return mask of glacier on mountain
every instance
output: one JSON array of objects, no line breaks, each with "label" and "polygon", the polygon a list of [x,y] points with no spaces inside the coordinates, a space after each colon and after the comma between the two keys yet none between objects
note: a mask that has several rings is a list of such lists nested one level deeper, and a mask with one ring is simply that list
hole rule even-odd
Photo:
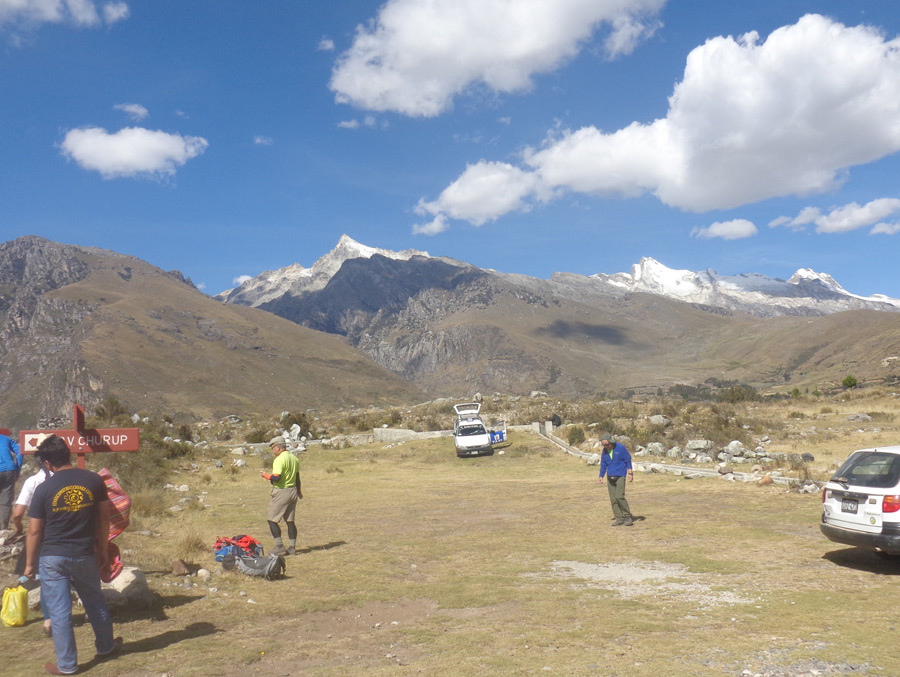
[{"label": "glacier on mountain", "polygon": [[345,261],[358,258],[371,258],[374,254],[397,260],[408,260],[414,256],[430,257],[427,252],[410,249],[398,252],[364,245],[344,234],[334,249],[321,257],[309,268],[304,268],[299,262],[277,270],[266,271],[233,289],[224,291],[214,297],[218,300],[245,305],[256,306],[278,299],[286,293],[294,295],[323,289]]},{"label": "glacier on mountain", "polygon": [[865,297],[848,292],[830,275],[806,268],[798,270],[786,281],[755,273],[726,276],[711,270],[697,272],[671,269],[652,258],[646,257],[632,266],[631,273],[595,274],[590,277],[625,291],[650,293],[692,304],[749,313],[758,316],[793,315],[822,315],[854,309],[868,309],[886,311],[900,311],[900,300],[881,295]]},{"label": "glacier on mountain", "polygon": [[[759,317],[771,317],[781,315],[802,315],[815,316],[856,309],[900,312],[900,300],[880,294],[866,297],[847,292],[831,275],[806,268],[799,269],[787,281],[755,273],[722,276],[712,269],[698,272],[672,269],[652,258],[646,257],[632,267],[630,273],[596,274],[589,276],[556,273],[550,281],[518,275],[484,271],[508,279],[529,280],[529,284],[538,288],[565,280],[567,286],[576,293],[580,285],[607,285],[618,293],[649,293],[712,310],[745,313]],[[218,294],[215,298],[226,302],[258,307],[288,295],[296,297],[323,289],[346,261],[353,259],[368,259],[376,255],[399,261],[407,261],[416,256],[432,258],[427,252],[409,249],[399,252],[363,245],[343,234],[336,247],[307,269],[298,263],[277,270],[267,271],[233,289]],[[466,265],[449,259],[441,259],[453,265]]]}]

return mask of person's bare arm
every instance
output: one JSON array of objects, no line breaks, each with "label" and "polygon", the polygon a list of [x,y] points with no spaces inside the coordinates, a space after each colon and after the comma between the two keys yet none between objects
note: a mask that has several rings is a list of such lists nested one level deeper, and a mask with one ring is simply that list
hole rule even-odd
[{"label": "person's bare arm", "polygon": [[27,506],[18,503],[14,505],[11,518],[14,528],[14,534],[17,538],[23,534],[23,518],[27,510]]},{"label": "person's bare arm", "polygon": [[37,571],[37,554],[39,550],[43,535],[44,519],[29,518],[28,532],[26,538],[26,563],[24,571],[24,575],[30,578],[34,576]]}]

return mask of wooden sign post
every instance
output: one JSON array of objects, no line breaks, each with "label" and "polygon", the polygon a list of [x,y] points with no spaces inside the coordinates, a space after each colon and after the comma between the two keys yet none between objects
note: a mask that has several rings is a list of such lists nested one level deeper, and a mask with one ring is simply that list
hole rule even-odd
[{"label": "wooden sign post", "polygon": [[20,432],[20,449],[23,454],[34,454],[40,442],[48,435],[56,435],[64,440],[72,453],[77,455],[77,467],[84,469],[86,453],[136,451],[140,450],[139,428],[87,429],[84,422],[84,408],[76,403],[73,407],[73,429],[55,430],[29,430]]}]

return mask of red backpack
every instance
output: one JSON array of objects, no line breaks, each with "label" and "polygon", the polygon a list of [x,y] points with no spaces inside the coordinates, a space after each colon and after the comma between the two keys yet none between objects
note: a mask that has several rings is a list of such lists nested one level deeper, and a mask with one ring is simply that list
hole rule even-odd
[{"label": "red backpack", "polygon": [[263,548],[262,544],[251,536],[247,535],[239,535],[232,538],[223,537],[217,538],[213,548],[216,561],[221,561],[227,555],[233,553],[236,555],[250,557],[257,557],[263,555]]}]

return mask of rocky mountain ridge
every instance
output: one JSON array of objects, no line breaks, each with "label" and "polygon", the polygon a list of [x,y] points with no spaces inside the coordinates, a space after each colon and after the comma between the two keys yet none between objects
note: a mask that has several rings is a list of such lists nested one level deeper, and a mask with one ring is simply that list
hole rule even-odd
[{"label": "rocky mountain ridge", "polygon": [[134,410],[156,413],[219,416],[236,412],[304,411],[307,407],[417,401],[422,394],[413,386],[361,355],[340,337],[310,330],[257,309],[219,303],[202,293],[178,272],[165,272],[136,258],[96,248],[60,244],[28,235],[0,245],[0,424],[12,428],[34,427],[40,419],[70,416],[73,401],[85,406],[88,411],[112,394]]},{"label": "rocky mountain ridge", "polygon": [[652,293],[685,302],[722,310],[746,313],[760,317],[773,317],[779,315],[822,315],[856,309],[887,311],[900,311],[900,300],[881,295],[865,297],[847,292],[831,275],[806,268],[798,270],[786,281],[754,273],[730,276],[720,275],[713,270],[697,272],[670,269],[652,258],[644,258],[637,264],[633,265],[630,273],[596,274],[591,277],[630,292]]},{"label": "rocky mountain ridge", "polygon": [[[522,393],[537,389],[569,396],[634,388],[658,388],[680,382],[701,382],[711,377],[765,384],[782,384],[793,379],[833,379],[853,365],[900,352],[897,336],[863,354],[850,326],[824,320],[840,312],[877,312],[865,320],[887,330],[900,322],[890,299],[864,299],[846,292],[829,276],[801,270],[788,282],[757,275],[727,277],[708,272],[674,271],[648,258],[629,275],[593,276],[559,273],[547,280],[486,270],[452,259],[421,255],[397,256],[375,253],[365,257],[345,258],[325,285],[317,289],[262,295],[253,305],[313,329],[341,335],[370,358],[433,395],[480,390]],[[809,332],[807,317],[816,318],[818,332]],[[868,373],[887,378],[876,365]],[[780,335],[773,350],[771,335]]]},{"label": "rocky mountain ridge", "polygon": [[345,261],[358,258],[367,259],[375,255],[379,255],[396,260],[407,260],[414,256],[429,257],[428,253],[415,250],[394,252],[361,244],[344,234],[334,249],[321,257],[308,269],[298,263],[276,270],[266,271],[255,277],[245,281],[237,287],[214,295],[217,300],[244,305],[257,306],[270,302],[285,294],[297,295],[307,292],[319,291],[324,288]]},{"label": "rocky mountain ridge", "polygon": [[[900,383],[900,313],[864,309],[804,316],[786,314],[768,317],[628,289],[620,280],[561,273],[548,280],[481,269],[465,263],[412,251],[390,256],[345,239],[340,251],[321,258],[297,289],[260,297],[258,308],[208,298],[176,272],[166,273],[137,258],[25,236],[0,246],[0,424],[33,426],[36,418],[69,414],[73,400],[89,408],[111,393],[136,410],[191,413],[200,416],[423,401],[437,397],[469,397],[476,391],[526,394],[536,390],[562,397],[655,393],[681,384],[744,383],[767,389],[838,387],[849,372],[865,383]],[[814,273],[814,292],[830,283]],[[794,294],[806,300],[811,291]]]},{"label": "rocky mountain ridge", "polygon": [[[611,296],[618,290],[628,293],[643,292],[686,303],[715,312],[745,313],[759,317],[773,317],[783,315],[817,316],[857,309],[900,312],[900,301],[881,294],[865,297],[846,291],[831,275],[806,268],[797,270],[787,281],[755,273],[727,276],[710,269],[698,272],[672,269],[652,258],[646,257],[632,267],[630,273],[598,274],[585,276],[569,273],[555,273],[551,280],[565,280],[568,286],[597,288],[596,282],[608,286]],[[411,250],[395,252],[363,245],[343,234],[334,250],[322,256],[310,269],[296,264],[277,270],[267,271],[235,288],[216,295],[215,299],[257,307],[268,307],[282,297],[297,298],[305,294],[323,290],[345,262],[356,259],[370,259],[376,255],[398,261],[408,261],[414,257],[433,258],[426,252]],[[455,260],[442,257],[438,259],[462,267],[471,266]],[[510,275],[485,270],[497,276]],[[511,275],[511,279],[521,279],[526,276]],[[538,286],[547,282],[534,278]]]}]

